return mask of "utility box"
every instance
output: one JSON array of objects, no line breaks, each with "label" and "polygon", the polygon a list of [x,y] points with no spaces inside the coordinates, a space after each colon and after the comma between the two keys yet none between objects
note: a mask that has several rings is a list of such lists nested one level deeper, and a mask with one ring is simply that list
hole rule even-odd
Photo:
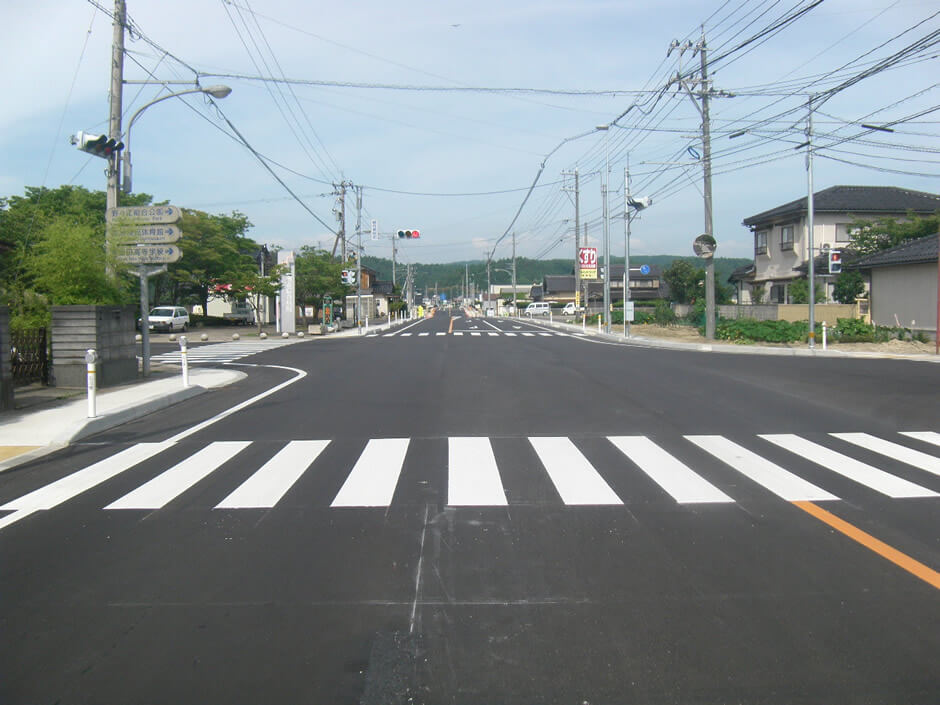
[{"label": "utility box", "polygon": [[135,338],[135,306],[70,305],[52,307],[52,355],[55,386],[84,388],[87,383],[87,367],[84,356],[88,349],[95,349],[98,355],[97,382],[99,387],[114,386],[137,379],[138,369]]}]

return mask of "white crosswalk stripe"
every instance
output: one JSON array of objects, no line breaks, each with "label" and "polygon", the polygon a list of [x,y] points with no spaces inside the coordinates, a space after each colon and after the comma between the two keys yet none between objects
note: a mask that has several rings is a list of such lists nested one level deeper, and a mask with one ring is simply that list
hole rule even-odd
[{"label": "white crosswalk stripe", "polygon": [[[265,351],[302,342],[301,338],[279,338],[266,340],[246,341],[237,341],[200,345],[188,348],[187,355],[189,363],[213,363],[230,362]],[[181,363],[181,354],[179,350],[158,354],[151,357],[151,361],[155,363]]]},{"label": "white crosswalk stripe", "polygon": [[[501,467],[488,437],[453,437],[441,440],[447,444],[447,465],[439,469],[448,507],[507,507],[506,478],[524,473],[542,473],[557,493],[560,503],[571,506],[620,506],[631,499],[625,488],[636,482],[653,484],[680,505],[739,502],[716,485],[713,460],[697,469],[694,460],[681,461],[659,440],[655,442],[646,436],[610,436],[605,440],[622,454],[622,463],[609,460],[597,468],[570,437],[529,437],[528,442],[539,462],[521,467]],[[766,434],[745,441],[748,447],[719,435],[693,435],[675,439],[684,458],[716,459],[786,501],[831,501],[841,499],[815,483],[826,484],[828,472],[850,479],[854,484],[892,498],[940,498],[938,491],[837,451],[796,434]],[[369,439],[361,452],[345,460],[344,481],[335,496],[325,498],[331,508],[391,507],[397,492],[410,492],[416,488],[402,485],[411,445],[411,438]],[[330,445],[330,440],[290,440],[237,487],[220,492],[216,510],[273,509],[311,468]],[[158,510],[169,504],[219,470],[252,444],[248,441],[211,442],[104,507],[109,510]],[[159,470],[160,454],[178,446],[171,442],[136,444],[0,506],[1,511],[32,512],[51,509],[145,463]],[[936,456],[866,434],[829,434],[850,441],[852,447],[890,451],[891,458],[917,462],[917,467],[931,474]],[[771,443],[793,455],[795,467],[785,468],[758,454]],[[811,482],[797,474],[797,469],[806,472],[811,463],[821,468]],[[898,434],[920,441],[924,437],[911,433]],[[532,502],[525,496],[514,496],[514,502]],[[538,493],[537,503],[552,504]],[[516,444],[524,439],[505,439]],[[925,484],[934,479],[924,474]],[[513,487],[529,486],[517,481]]]},{"label": "white crosswalk stripe", "polygon": [[832,436],[874,452],[897,460],[932,473],[940,476],[940,459],[922,452],[864,433],[831,433]]},{"label": "white crosswalk stripe", "polygon": [[518,332],[499,330],[464,329],[466,330],[455,330],[449,333],[440,331],[432,333],[428,332],[415,333],[411,332],[396,333],[394,332],[369,334],[375,337],[438,337],[450,335],[456,336],[493,337],[497,338],[506,337],[576,337],[581,338],[585,336],[582,332],[550,331],[522,331]]}]

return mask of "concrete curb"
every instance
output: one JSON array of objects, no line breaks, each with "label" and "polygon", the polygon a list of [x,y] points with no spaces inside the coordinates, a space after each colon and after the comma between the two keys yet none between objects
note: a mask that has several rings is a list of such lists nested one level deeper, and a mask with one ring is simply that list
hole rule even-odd
[{"label": "concrete curb", "polygon": [[[651,348],[660,348],[694,352],[705,352],[750,355],[797,357],[812,357],[842,359],[889,359],[933,363],[940,364],[940,356],[925,354],[907,354],[864,351],[844,351],[831,348],[827,350],[803,348],[776,348],[750,344],[746,345],[698,343],[687,343],[636,336],[626,338],[621,335],[599,333],[589,326],[583,333],[588,336],[608,343]],[[582,333],[581,329],[575,325],[543,321],[537,323],[556,330]]]}]

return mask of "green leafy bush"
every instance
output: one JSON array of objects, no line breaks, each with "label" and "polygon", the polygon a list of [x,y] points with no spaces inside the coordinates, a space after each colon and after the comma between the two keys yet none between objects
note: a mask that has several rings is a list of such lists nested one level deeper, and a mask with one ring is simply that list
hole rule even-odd
[{"label": "green leafy bush", "polygon": [[737,319],[733,320],[719,319],[714,336],[718,339],[729,340],[737,342],[770,342],[783,343],[796,342],[807,337],[808,323],[804,321],[795,322],[781,321],[762,321],[751,319]]}]

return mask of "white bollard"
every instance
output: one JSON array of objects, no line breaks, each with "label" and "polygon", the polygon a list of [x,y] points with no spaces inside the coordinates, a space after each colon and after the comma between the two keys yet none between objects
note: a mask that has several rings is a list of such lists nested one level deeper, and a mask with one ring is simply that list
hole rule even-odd
[{"label": "white bollard", "polygon": [[289,333],[285,332],[283,333],[282,334],[282,338],[289,338]]},{"label": "white bollard", "polygon": [[180,346],[181,354],[182,378],[184,388],[189,388],[188,348],[188,342],[186,336],[180,336],[179,342]]},{"label": "white bollard", "polygon": [[297,337],[300,338],[304,338],[304,334],[305,335],[303,331],[301,331],[297,333]]},{"label": "white bollard", "polygon": [[827,350],[827,324],[824,320],[822,323],[822,348],[824,351]]},{"label": "white bollard", "polygon": [[369,327],[369,319],[370,318],[366,317],[365,322],[365,332],[368,333]]},{"label": "white bollard", "polygon": [[586,334],[586,311],[582,316],[582,332]]},{"label": "white bollard", "polygon": [[602,329],[601,320],[602,317],[600,315],[598,318],[598,333],[601,333]]},{"label": "white bollard", "polygon": [[87,414],[88,418],[96,418],[96,372],[97,352],[93,349],[87,349],[85,357],[87,368],[87,395],[88,399]]},{"label": "white bollard", "polygon": [[209,337],[207,333],[202,333],[200,337],[201,340],[204,341],[208,341]]},{"label": "white bollard", "polygon": [[238,341],[240,338],[240,337],[238,333],[234,333],[232,336],[232,340],[234,341]]},{"label": "white bollard", "polygon": [[268,336],[267,335],[265,332],[261,332],[259,336],[260,339],[263,340],[267,339]]}]

